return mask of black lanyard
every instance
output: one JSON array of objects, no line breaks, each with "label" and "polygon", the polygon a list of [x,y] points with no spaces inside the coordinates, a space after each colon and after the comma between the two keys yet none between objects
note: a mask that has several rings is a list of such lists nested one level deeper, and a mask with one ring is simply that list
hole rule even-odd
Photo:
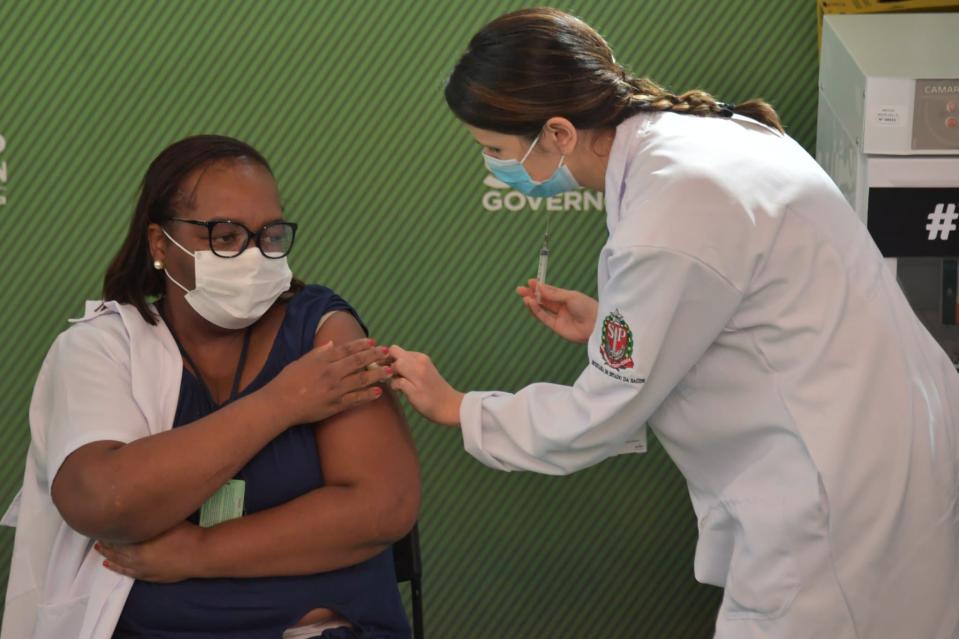
[{"label": "black lanyard", "polygon": [[163,315],[159,301],[156,306],[160,315],[164,320],[180,351],[183,357],[190,366],[210,402],[212,406],[224,406],[237,398],[240,383],[248,352],[252,329],[252,325],[245,330],[240,357],[235,374],[229,398],[222,405],[218,405],[214,400],[208,386],[205,382],[199,369],[183,346],[170,324]]}]

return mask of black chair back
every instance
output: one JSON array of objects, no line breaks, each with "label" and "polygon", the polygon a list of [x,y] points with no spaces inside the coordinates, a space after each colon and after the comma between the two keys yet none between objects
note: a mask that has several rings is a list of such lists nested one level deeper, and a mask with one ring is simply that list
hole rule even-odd
[{"label": "black chair back", "polygon": [[410,582],[411,596],[413,634],[413,639],[424,639],[422,603],[422,569],[418,529],[417,523],[407,536],[394,543],[393,550],[394,563],[398,582]]}]

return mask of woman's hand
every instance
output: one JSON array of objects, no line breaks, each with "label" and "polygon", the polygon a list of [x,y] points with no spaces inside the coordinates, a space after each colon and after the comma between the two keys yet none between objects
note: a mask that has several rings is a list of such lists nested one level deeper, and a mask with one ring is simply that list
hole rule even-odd
[{"label": "woman's hand", "polygon": [[201,548],[205,529],[188,522],[183,522],[152,540],[135,544],[116,544],[98,540],[94,548],[106,558],[104,565],[112,571],[143,581],[159,583],[172,583],[200,576],[198,569],[202,562]]},{"label": "woman's hand", "polygon": [[[517,292],[523,299],[524,304],[532,315],[560,336],[572,342],[587,343],[595,325],[598,309],[598,301],[580,292],[558,288],[540,283],[534,279],[530,279],[528,287],[518,287]],[[537,301],[537,290],[539,290],[541,301]]]},{"label": "woman's hand", "polygon": [[449,426],[458,426],[460,422],[460,407],[464,394],[451,387],[447,381],[442,377],[428,356],[421,353],[407,351],[395,345],[390,348],[390,354],[395,360],[393,367],[397,376],[392,382],[392,388],[404,394],[414,408],[430,421]]},{"label": "woman's hand", "polygon": [[313,349],[285,367],[264,389],[273,395],[273,402],[281,413],[286,416],[290,425],[317,422],[343,411],[372,401],[382,396],[384,390],[376,385],[392,377],[392,368],[385,365],[390,349],[375,346],[375,341],[370,339],[359,339],[337,346],[330,342]]}]

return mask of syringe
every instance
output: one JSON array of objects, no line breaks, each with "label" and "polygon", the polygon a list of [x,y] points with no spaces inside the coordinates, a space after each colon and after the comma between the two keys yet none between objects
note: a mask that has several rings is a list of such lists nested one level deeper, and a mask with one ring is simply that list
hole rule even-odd
[{"label": "syringe", "polygon": [[549,245],[550,234],[549,229],[549,224],[550,218],[547,214],[547,228],[544,237],[543,244],[539,252],[538,263],[536,296],[537,302],[541,304],[542,298],[540,285],[547,283],[547,273],[550,254]]}]

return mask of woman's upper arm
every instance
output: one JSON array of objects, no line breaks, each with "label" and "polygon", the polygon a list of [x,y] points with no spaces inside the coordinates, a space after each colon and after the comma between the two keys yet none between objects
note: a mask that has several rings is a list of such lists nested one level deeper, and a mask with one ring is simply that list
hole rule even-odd
[{"label": "woman's upper arm", "polygon": [[[315,431],[325,484],[356,488],[377,507],[383,508],[387,536],[398,538],[406,534],[415,522],[419,508],[420,496],[419,468],[414,444],[400,405],[388,389],[384,389],[384,396],[368,404],[343,412],[317,424]],[[342,343],[365,337],[362,327],[353,316],[346,312],[332,315],[316,334],[315,345],[330,341]]]},{"label": "woman's upper arm", "polygon": [[143,415],[133,398],[129,363],[124,361],[124,345],[110,329],[81,324],[70,329],[56,341],[41,370],[31,405],[31,424],[34,438],[42,444],[47,480],[53,501],[68,524],[83,533],[101,525],[111,506],[109,497],[102,488],[112,483],[104,476],[107,466],[104,461],[109,453],[130,441],[150,434]]},{"label": "woman's upper arm", "polygon": [[123,446],[124,442],[114,441],[96,441],[82,446],[69,454],[61,465],[52,482],[50,487],[52,501],[65,521],[75,530],[90,537],[105,536],[111,525],[110,501],[99,487],[102,483],[96,476],[97,470],[103,468],[107,461],[106,456]]}]

